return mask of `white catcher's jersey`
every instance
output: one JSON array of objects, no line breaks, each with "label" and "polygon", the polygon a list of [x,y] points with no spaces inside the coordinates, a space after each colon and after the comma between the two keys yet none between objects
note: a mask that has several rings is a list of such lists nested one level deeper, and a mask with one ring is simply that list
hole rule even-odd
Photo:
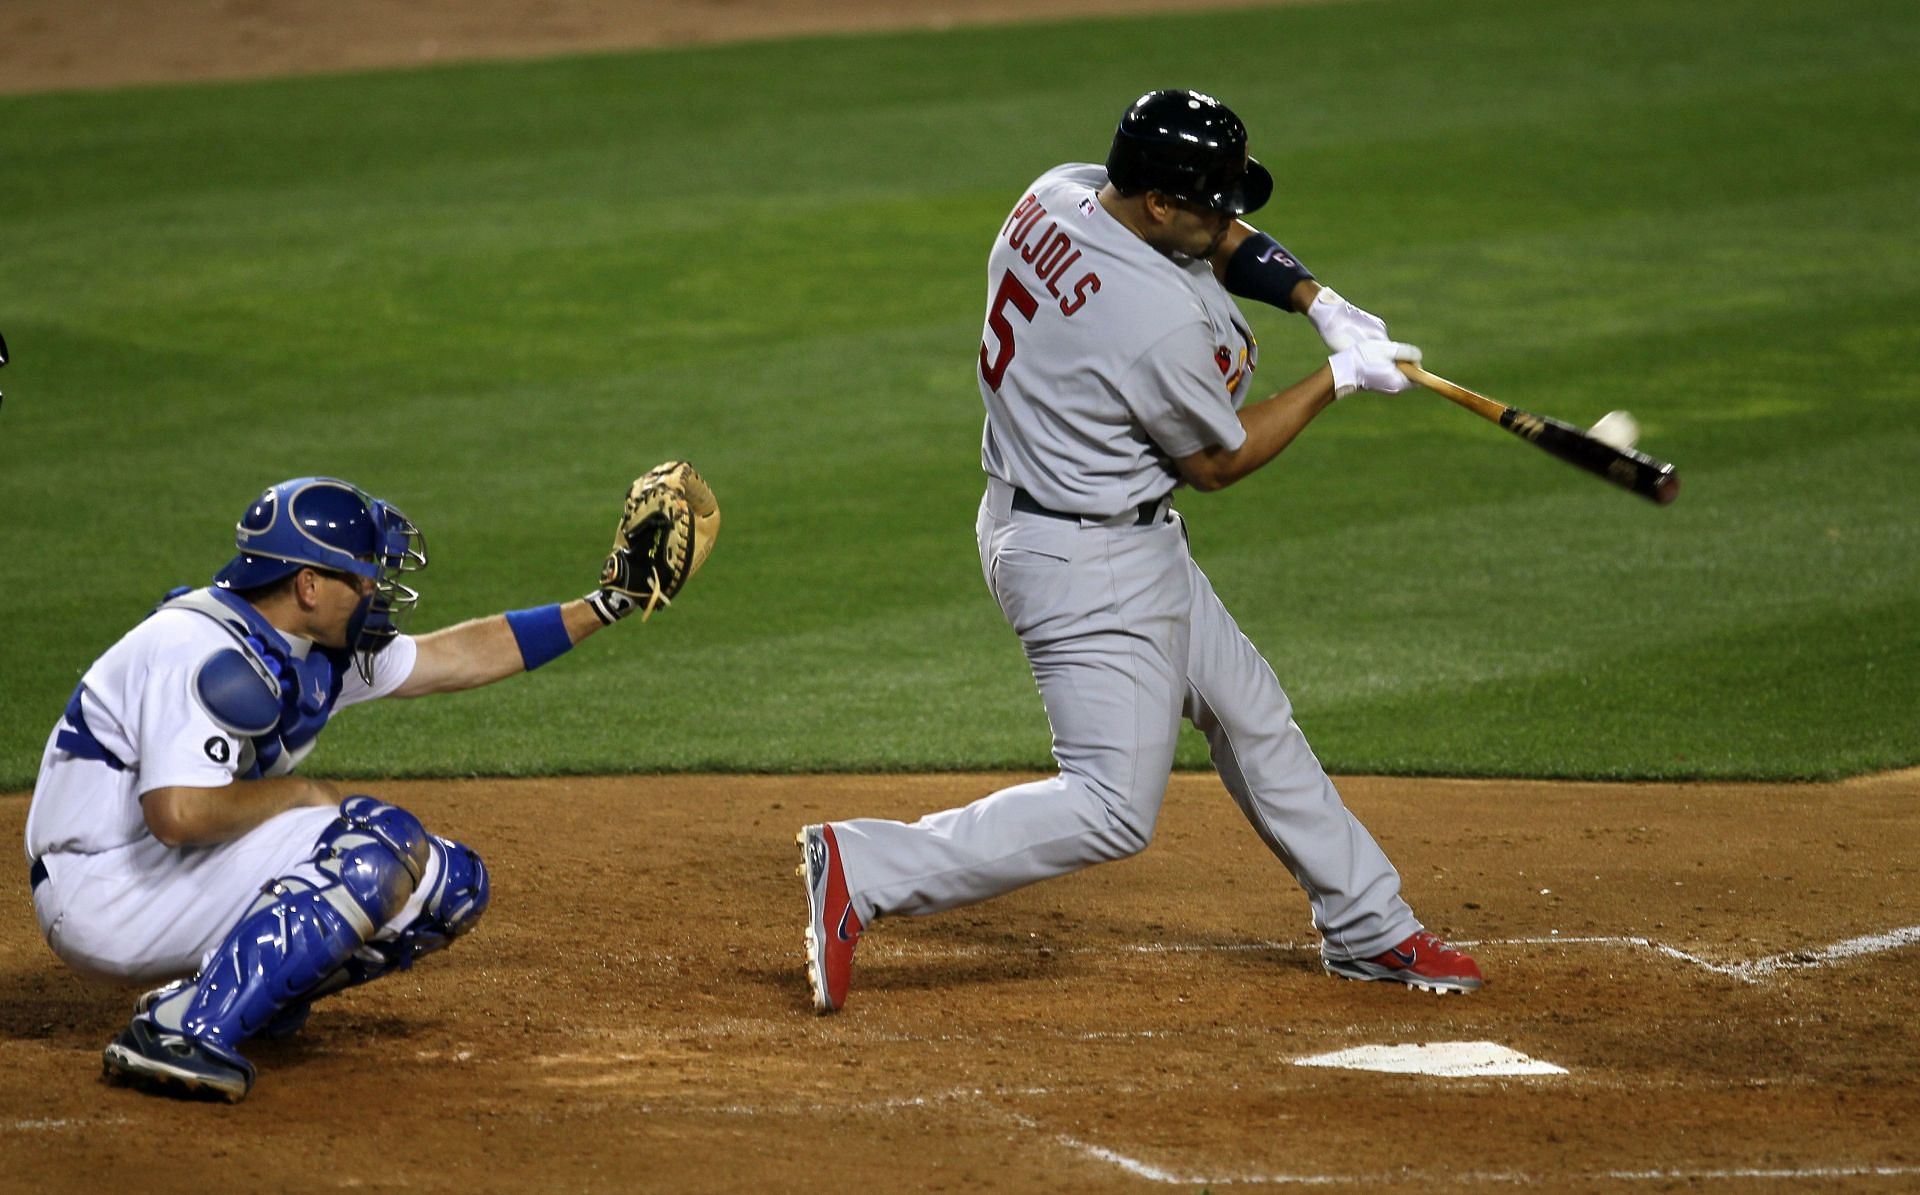
[{"label": "white catcher's jersey", "polygon": [[1246,438],[1235,412],[1248,395],[1258,349],[1246,322],[1205,261],[1163,256],[1109,214],[1095,198],[1108,179],[1103,166],[1069,163],[1042,174],[1008,217],[989,255],[987,313],[979,360],[980,389],[986,408],[981,464],[988,475],[1027,491],[1046,508],[1088,516],[1105,517],[1165,496],[1180,480],[1174,460],[1213,446],[1236,450]]},{"label": "white catcher's jersey", "polygon": [[[193,681],[197,668],[214,653],[234,645],[232,636],[209,618],[186,609],[160,610],[127,633],[85,672],[82,682],[81,703],[88,730],[125,768],[72,754],[57,745],[64,720],[48,738],[27,822],[25,846],[30,859],[58,852],[98,854],[150,838],[139,799],[143,793],[166,786],[222,787],[246,765],[247,743],[212,719],[196,697]],[[374,683],[370,687],[349,667],[334,709],[390,694],[411,674],[416,656],[415,640],[402,634],[375,658]],[[282,758],[273,773],[289,772],[311,748],[311,741]],[[287,635],[292,656],[304,658],[312,645],[298,636]]]}]

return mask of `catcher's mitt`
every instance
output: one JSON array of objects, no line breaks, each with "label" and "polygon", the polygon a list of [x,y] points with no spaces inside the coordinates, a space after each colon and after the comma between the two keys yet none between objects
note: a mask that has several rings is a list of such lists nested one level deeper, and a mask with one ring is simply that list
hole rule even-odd
[{"label": "catcher's mitt", "polygon": [[639,609],[644,622],[658,606],[669,604],[711,553],[721,518],[714,495],[695,468],[686,461],[667,461],[632,482],[611,550],[602,567],[599,590],[587,599],[602,620],[609,623]]}]

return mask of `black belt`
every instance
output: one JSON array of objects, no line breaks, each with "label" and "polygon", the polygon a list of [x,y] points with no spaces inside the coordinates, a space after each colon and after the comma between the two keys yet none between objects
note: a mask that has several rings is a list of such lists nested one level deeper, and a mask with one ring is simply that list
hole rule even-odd
[{"label": "black belt", "polygon": [[39,886],[49,878],[49,871],[41,858],[34,858],[31,864],[30,871],[31,888],[36,891]]},{"label": "black belt", "polygon": [[[1015,510],[1057,519],[1079,522],[1084,516],[1054,510],[1041,504],[1022,488],[1014,488],[1010,507]],[[1165,501],[1165,497],[1144,502],[1138,506],[1135,526],[1148,526],[1160,521]]]}]

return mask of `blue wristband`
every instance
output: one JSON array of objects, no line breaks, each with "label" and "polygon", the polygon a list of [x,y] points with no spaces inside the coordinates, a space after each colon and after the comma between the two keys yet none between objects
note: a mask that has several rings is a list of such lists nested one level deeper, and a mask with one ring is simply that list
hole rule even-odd
[{"label": "blue wristband", "polygon": [[516,639],[526,670],[531,671],[568,651],[573,645],[559,603],[541,607],[506,612],[504,616]]},{"label": "blue wristband", "polygon": [[1264,302],[1288,311],[1293,311],[1292,293],[1300,282],[1314,280],[1314,275],[1303,267],[1287,250],[1268,234],[1256,232],[1245,239],[1229,260],[1223,281],[1225,289],[1231,294]]}]

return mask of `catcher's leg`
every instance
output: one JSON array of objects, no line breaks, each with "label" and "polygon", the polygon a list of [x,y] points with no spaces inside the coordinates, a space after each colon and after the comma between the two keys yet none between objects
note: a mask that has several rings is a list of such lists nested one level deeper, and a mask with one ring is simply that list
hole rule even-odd
[{"label": "catcher's leg", "polygon": [[283,1008],[266,1026],[261,1035],[278,1040],[295,1034],[305,1025],[315,1000],[373,980],[391,972],[408,970],[418,959],[449,946],[454,939],[474,929],[490,901],[490,881],[484,864],[477,852],[458,842],[437,836],[429,836],[430,859],[420,884],[405,908],[341,966],[297,1000]]},{"label": "catcher's leg", "polygon": [[346,965],[356,951],[408,905],[432,857],[431,839],[411,812],[359,795],[342,802],[339,819],[321,833],[313,859],[290,874],[269,882],[224,941],[210,953],[195,979],[173,984],[144,999],[130,1026],[107,1047],[102,1061],[108,1074],[238,1101],[252,1088],[254,1068],[236,1049],[239,1043],[261,1031],[284,1007],[301,999]]}]

